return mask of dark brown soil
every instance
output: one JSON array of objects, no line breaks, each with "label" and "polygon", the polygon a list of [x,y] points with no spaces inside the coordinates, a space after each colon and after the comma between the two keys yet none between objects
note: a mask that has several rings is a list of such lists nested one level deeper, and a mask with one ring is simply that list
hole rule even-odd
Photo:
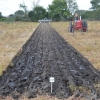
[{"label": "dark brown soil", "polygon": [[100,80],[100,72],[99,72],[91,65],[89,61],[85,58],[68,43],[47,23],[41,23],[36,30],[29,40],[28,40],[12,61],[12,62],[8,67],[7,69],[0,78],[0,95],[2,96],[6,96],[10,95],[14,98],[19,98],[21,95],[26,94],[28,98],[32,98],[36,97],[37,94],[41,95],[45,95],[46,94],[51,95],[50,90],[50,84],[49,79],[52,75],[55,79],[55,81],[53,84],[53,91],[52,95],[53,95],[59,98],[67,98],[77,92],[76,96],[80,96],[81,94],[86,97],[89,98],[95,99],[99,98],[100,94],[99,93],[99,89],[95,89],[95,84],[99,84]]}]

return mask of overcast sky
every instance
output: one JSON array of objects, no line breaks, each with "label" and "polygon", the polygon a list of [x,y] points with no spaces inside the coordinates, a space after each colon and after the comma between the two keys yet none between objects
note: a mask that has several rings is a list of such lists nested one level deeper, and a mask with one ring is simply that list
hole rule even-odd
[{"label": "overcast sky", "polygon": [[[0,13],[1,11],[3,16],[7,16],[11,14],[15,14],[13,13],[21,8],[18,7],[20,6],[18,5],[23,3],[23,0],[0,0]],[[88,10],[91,6],[90,1],[92,0],[76,0],[79,8],[81,10]],[[49,3],[50,5],[53,0],[40,0],[39,5],[43,6],[45,8],[49,7],[48,6]],[[31,10],[32,8],[32,2],[33,0],[24,0],[25,3],[28,8],[28,10]],[[38,0],[35,0],[36,1]]]}]

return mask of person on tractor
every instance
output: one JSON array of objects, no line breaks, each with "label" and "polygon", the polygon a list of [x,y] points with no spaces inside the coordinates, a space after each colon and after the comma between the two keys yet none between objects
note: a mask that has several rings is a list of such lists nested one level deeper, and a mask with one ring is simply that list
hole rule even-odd
[{"label": "person on tractor", "polygon": [[76,23],[79,18],[78,14],[76,12],[75,17],[75,21]]}]

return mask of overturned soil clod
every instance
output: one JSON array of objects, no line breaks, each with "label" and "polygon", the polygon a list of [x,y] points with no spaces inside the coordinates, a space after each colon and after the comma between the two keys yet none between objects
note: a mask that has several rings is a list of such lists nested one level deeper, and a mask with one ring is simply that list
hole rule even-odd
[{"label": "overturned soil clod", "polygon": [[53,84],[53,88],[52,95],[53,95],[59,98],[67,98],[75,93],[79,96],[82,94],[88,98],[96,99],[100,97],[100,85],[96,85],[100,83],[100,72],[95,69],[86,58],[85,58],[68,43],[47,23],[41,23],[31,37],[17,54],[9,65],[7,69],[0,78],[0,95],[2,96],[6,96],[10,95],[14,98],[18,98],[22,96],[22,95],[26,95],[29,98],[34,98],[38,95],[37,94],[41,95],[45,95],[46,94],[51,95],[50,91],[50,84],[49,79],[51,76],[55,78],[55,82]]}]

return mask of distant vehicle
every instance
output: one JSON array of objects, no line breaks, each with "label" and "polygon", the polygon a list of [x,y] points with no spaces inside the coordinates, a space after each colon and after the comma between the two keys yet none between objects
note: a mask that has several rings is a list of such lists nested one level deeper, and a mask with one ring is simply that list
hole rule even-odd
[{"label": "distant vehicle", "polygon": [[88,22],[80,19],[77,20],[77,21],[73,23],[74,22],[70,22],[69,24],[68,31],[74,33],[75,30],[80,30],[84,32],[87,32],[88,28],[87,23]]},{"label": "distant vehicle", "polygon": [[53,20],[45,18],[41,20],[38,20],[38,22],[43,23],[48,23],[52,21]]}]

